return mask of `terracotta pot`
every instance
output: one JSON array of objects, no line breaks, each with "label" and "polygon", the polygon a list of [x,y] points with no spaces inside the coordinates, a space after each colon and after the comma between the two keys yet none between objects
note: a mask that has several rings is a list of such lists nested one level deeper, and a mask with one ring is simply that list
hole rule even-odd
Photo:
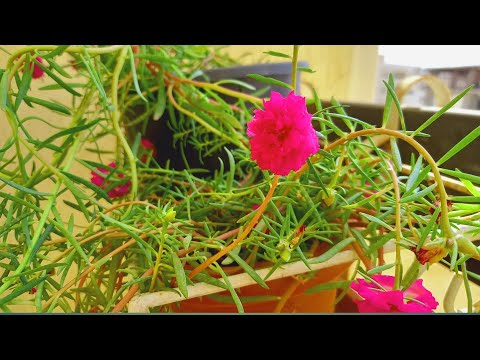
[{"label": "terracotta pot", "polygon": [[[292,277],[274,280],[267,282],[270,289],[265,289],[256,284],[237,289],[237,291],[241,299],[246,313],[269,313],[274,312],[280,298],[297,286],[291,294],[280,312],[287,313],[332,313],[335,309],[336,290],[328,290],[317,292],[310,294],[306,294],[305,291],[313,286],[324,283],[345,279],[350,263],[348,263],[317,271],[315,275],[309,280],[299,284],[298,280]],[[226,291],[214,296],[206,296],[183,301],[172,305],[172,311],[182,313],[237,313],[238,311],[235,305],[231,299],[230,293]],[[279,298],[272,300],[257,302],[248,302],[250,296],[274,296]],[[218,301],[219,298],[225,299],[222,301]]]}]

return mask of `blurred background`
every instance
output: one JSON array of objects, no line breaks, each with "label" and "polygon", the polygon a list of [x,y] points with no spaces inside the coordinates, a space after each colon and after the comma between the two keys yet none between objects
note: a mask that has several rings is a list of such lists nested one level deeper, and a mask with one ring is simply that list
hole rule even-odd
[{"label": "blurred background", "polygon": [[[388,74],[392,73],[397,84],[409,77],[421,75],[432,75],[443,81],[453,94],[457,94],[471,84],[480,85],[480,45],[325,45],[307,45],[300,48],[299,59],[307,61],[315,73],[303,73],[302,94],[310,97],[314,86],[321,99],[328,99],[333,96],[342,101],[376,104],[383,104],[387,90],[381,80],[388,80]],[[291,52],[291,45],[231,45],[224,50],[234,58],[239,59],[242,64],[250,64],[270,62],[283,62],[283,58],[276,58],[263,53],[267,51]],[[403,99],[402,104],[412,106],[435,106],[434,92],[426,83],[420,83],[410,89]],[[480,109],[480,89],[474,89],[454,107],[466,109]]]},{"label": "blurred background", "polygon": [[[300,48],[299,59],[307,62],[314,73],[302,73],[302,94],[308,97],[313,95],[312,89],[315,88],[320,97],[327,100],[334,96],[341,101],[374,104],[383,104],[386,92],[382,80],[387,80],[388,74],[393,73],[396,85],[409,77],[423,75],[432,75],[440,79],[450,90],[452,94],[457,94],[466,87],[472,84],[480,85],[480,45],[305,45]],[[283,58],[270,56],[263,52],[274,51],[291,54],[291,45],[231,45],[224,48],[226,53],[243,65],[263,63],[284,62],[289,60]],[[424,83],[418,83],[409,90],[402,100],[402,104],[410,106],[433,106],[435,102],[433,90]],[[466,109],[480,109],[480,90],[475,88],[454,107]],[[18,49],[22,45],[0,45],[2,49],[12,52]],[[0,51],[0,66],[4,67],[8,57],[6,51]]]}]

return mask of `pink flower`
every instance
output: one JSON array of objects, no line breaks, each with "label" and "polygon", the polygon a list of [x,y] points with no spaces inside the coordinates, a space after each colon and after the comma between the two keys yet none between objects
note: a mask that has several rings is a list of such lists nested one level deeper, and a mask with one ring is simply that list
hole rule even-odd
[{"label": "pink flower", "polygon": [[362,279],[358,279],[351,284],[351,288],[357,292],[364,300],[354,300],[357,304],[359,312],[364,313],[389,313],[393,312],[414,313],[430,313],[437,308],[439,304],[430,292],[422,284],[422,279],[417,279],[406,291],[397,290],[393,290],[395,277],[384,275],[373,275],[372,279],[381,285],[386,290],[383,290],[372,282],[368,282]]},{"label": "pink flower", "polygon": [[[370,187],[371,187],[371,183],[368,181],[366,181],[365,184],[366,185]],[[368,198],[369,196],[370,198],[371,194],[364,194],[364,197]],[[376,192],[377,194],[377,190],[371,190],[371,192],[375,194]]]},{"label": "pink flower", "polygon": [[[440,205],[441,204],[440,201],[436,201],[433,205],[435,206],[429,209],[430,214],[433,215],[435,211]],[[451,200],[447,200],[447,206],[449,210],[451,210],[453,204]],[[439,224],[439,220],[440,220],[442,214],[440,210],[440,212],[436,220],[436,223]]]},{"label": "pink flower", "polygon": [[[108,192],[108,196],[111,198],[120,197],[130,192],[131,180],[127,181],[127,182],[117,186]],[[105,181],[105,178],[93,171],[91,173],[92,176],[91,181],[94,185],[101,187],[103,189],[110,185],[109,181]],[[97,168],[98,171],[108,175],[111,171],[104,168]],[[111,162],[108,166],[111,168],[115,168],[117,167],[115,162]],[[124,178],[124,174],[120,173],[117,175],[120,179]]]},{"label": "pink flower", "polygon": [[[44,70],[39,67],[36,63],[32,61],[30,65],[32,67],[33,65],[33,69],[32,78],[35,79],[41,78],[44,74]],[[36,57],[36,60],[41,63],[43,64],[44,63],[41,57]],[[25,70],[21,71],[24,72],[24,71]]]},{"label": "pink flower", "polygon": [[290,171],[297,171],[305,163],[309,156],[316,153],[319,149],[319,141],[311,122],[312,115],[307,112],[305,97],[297,96],[292,90],[285,99],[279,93],[272,91],[270,101],[263,101],[265,110],[255,110],[253,119],[247,124],[247,134],[250,138],[252,160],[255,160],[262,170],[268,170],[277,175],[288,175]]},{"label": "pink flower", "polygon": [[[44,74],[44,70],[39,67],[35,62],[34,64],[33,72],[32,74],[32,78],[35,79],[42,77]],[[41,57],[36,57],[36,60],[41,63],[43,64],[44,63]]]},{"label": "pink flower", "polygon": [[148,157],[148,153],[152,152],[152,157],[155,157],[157,153],[157,150],[154,144],[149,140],[145,138],[142,138],[141,141],[141,145],[145,152],[147,152],[147,154],[145,154],[141,157],[141,161],[144,163],[147,161]]}]

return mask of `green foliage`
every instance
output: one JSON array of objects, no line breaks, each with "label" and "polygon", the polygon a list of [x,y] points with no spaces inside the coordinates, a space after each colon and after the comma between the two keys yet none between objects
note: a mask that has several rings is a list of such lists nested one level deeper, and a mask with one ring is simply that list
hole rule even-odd
[{"label": "green foliage", "polygon": [[[297,181],[291,176],[282,178],[272,200],[253,231],[226,257],[190,279],[188,274],[202,262],[232,242],[254,216],[252,206],[261,204],[269,188],[272,175],[261,171],[250,158],[246,125],[251,118],[253,106],[262,103],[242,93],[229,90],[232,85],[254,92],[251,85],[235,79],[223,79],[213,84],[207,82],[206,70],[235,64],[219,47],[198,46],[139,46],[131,47],[30,46],[24,58],[27,64],[37,64],[54,83],[42,87],[39,95],[32,96],[30,89],[33,81],[31,67],[23,73],[14,59],[0,73],[0,123],[11,132],[0,146],[0,303],[3,312],[21,300],[42,312],[109,312],[135,285],[141,291],[174,291],[188,297],[188,285],[199,282],[222,287],[227,295],[214,295],[211,299],[234,304],[239,312],[245,311],[241,302],[278,301],[278,296],[243,297],[230,283],[227,270],[246,273],[263,288],[268,288],[268,277],[286,262],[303,262],[307,268],[330,260],[356,243],[374,265],[362,272],[365,277],[391,269],[395,264],[381,265],[378,250],[395,237],[396,222],[395,205],[401,203],[401,246],[406,248],[445,238],[445,229],[437,223],[441,215],[440,206],[431,214],[438,190],[437,184],[426,183],[433,164],[426,164],[424,155],[412,160],[412,174],[401,177],[402,161],[395,138],[390,143],[390,153],[365,140],[374,134],[350,138],[344,143],[331,149],[324,146],[349,135],[341,129],[344,124],[350,132],[373,129],[372,125],[348,115],[348,107],[333,99],[331,108],[323,108],[318,94],[314,93],[315,114],[313,121],[324,144],[317,157],[308,160],[308,168]],[[187,161],[187,170],[172,169],[169,163],[160,165],[140,144],[153,121],[163,122],[173,133],[173,150]],[[473,194],[453,197],[454,206],[449,218],[452,223],[478,227],[479,195],[473,184],[480,184],[480,178],[457,170],[440,169],[443,173],[462,180]],[[394,104],[402,125],[399,135],[417,136],[468,92],[468,88],[412,133],[405,129],[403,114],[390,76],[382,124],[386,126]],[[43,107],[64,116],[69,125],[61,126],[47,117],[21,115],[24,106]],[[128,181],[139,183],[135,201],[109,196],[111,189]],[[438,161],[439,166],[469,145],[480,133],[477,128]],[[342,288],[344,295],[351,281],[336,281],[311,287],[308,293]],[[49,92],[61,90],[71,95],[73,101],[68,105],[53,101]],[[452,271],[465,270],[465,256],[453,248]],[[292,87],[273,78],[252,74],[250,78],[271,85]],[[103,176],[106,186],[96,186],[90,182],[90,172]],[[49,128],[48,136],[40,138],[34,130],[34,123]],[[76,74],[59,62],[60,56],[67,57],[75,64]],[[263,280],[256,271],[258,266],[273,268]],[[108,175],[98,171],[113,161],[118,165]],[[399,179],[391,178],[388,162],[395,164]],[[104,149],[107,138],[117,139],[114,149]],[[212,172],[204,160],[213,157],[217,166]],[[268,55],[285,58],[291,56],[269,50]],[[147,272],[155,266],[159,269],[155,280]],[[400,199],[394,195],[394,182],[400,188]],[[116,132],[113,126],[118,119],[122,131]],[[88,150],[91,158],[80,156],[82,150]],[[34,60],[38,55],[47,62]],[[160,311],[175,310],[164,306]],[[120,140],[124,133],[126,145]]]}]

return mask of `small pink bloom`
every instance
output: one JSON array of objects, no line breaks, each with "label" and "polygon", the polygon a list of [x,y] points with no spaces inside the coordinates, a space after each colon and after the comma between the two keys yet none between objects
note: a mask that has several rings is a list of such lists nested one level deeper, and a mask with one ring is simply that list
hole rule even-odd
[{"label": "small pink bloom", "polygon": [[[370,187],[371,187],[371,183],[368,181],[366,181],[365,184],[366,185]],[[364,198],[365,197],[367,198],[371,196],[371,194],[364,194]],[[371,190],[372,193],[377,193],[377,190]]]},{"label": "small pink bloom", "polygon": [[430,292],[422,284],[422,279],[417,279],[406,291],[397,290],[393,290],[395,277],[384,275],[373,275],[372,279],[381,285],[385,290],[382,289],[372,282],[368,282],[363,279],[356,279],[356,282],[352,282],[351,289],[355,290],[364,300],[354,300],[357,304],[359,312],[364,313],[389,313],[393,312],[412,313],[430,313],[437,308],[439,304]]},{"label": "small pink bloom", "polygon": [[[120,197],[130,192],[131,181],[130,180],[125,183],[117,186],[108,192],[108,196],[111,198]],[[101,187],[103,190],[109,185],[109,181],[105,182],[105,178],[93,171],[91,173],[92,176],[91,181],[94,185]],[[97,168],[98,171],[107,175],[111,172],[104,168]],[[111,168],[116,168],[116,162],[111,162],[108,166]],[[124,174],[120,173],[117,175],[120,179],[124,178]]]},{"label": "small pink bloom", "polygon": [[148,153],[150,152],[152,153],[152,157],[155,157],[157,154],[157,150],[154,144],[149,140],[145,138],[142,138],[141,141],[141,145],[144,150],[144,152],[147,152],[147,154],[145,154],[141,157],[141,161],[144,163],[147,161],[148,157]]},{"label": "small pink bloom", "polygon": [[[435,206],[431,208],[430,207],[429,211],[431,215],[433,215],[435,211],[440,205],[441,204],[440,201],[436,201],[433,205]],[[451,209],[453,204],[451,200],[447,200],[447,206],[450,211]],[[436,220],[437,225],[438,224],[442,214],[441,215],[441,210]]]},{"label": "small pink bloom", "polygon": [[[32,61],[31,66],[30,64],[31,68],[33,65],[33,69],[32,78],[35,79],[41,78],[44,74],[44,70],[39,67],[36,63]],[[44,62],[41,57],[36,57],[36,60],[41,63],[43,64]]]},{"label": "small pink bloom", "polygon": [[250,138],[252,160],[255,160],[262,170],[268,170],[277,175],[288,175],[292,170],[296,171],[304,165],[309,156],[316,153],[319,149],[319,141],[311,122],[312,116],[307,110],[305,98],[297,95],[292,91],[284,99],[280,93],[272,91],[270,101],[263,101],[264,110],[254,110],[254,117],[247,125],[247,134]]}]

